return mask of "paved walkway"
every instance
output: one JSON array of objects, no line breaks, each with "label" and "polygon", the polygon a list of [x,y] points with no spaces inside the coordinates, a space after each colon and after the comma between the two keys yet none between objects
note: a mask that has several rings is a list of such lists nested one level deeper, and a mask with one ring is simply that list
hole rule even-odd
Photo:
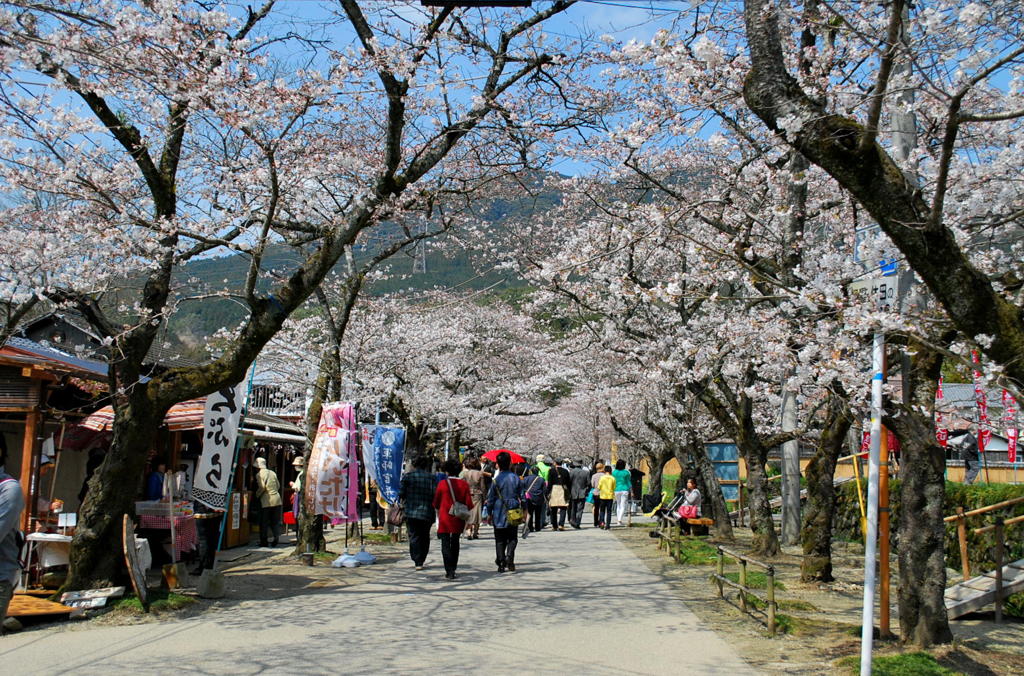
[{"label": "paved walkway", "polygon": [[192,618],[142,625],[92,628],[60,632],[37,631],[0,638],[0,663],[4,674],[222,674],[302,673],[361,674],[428,672],[508,674],[754,674],[721,637],[705,629],[665,585],[610,533],[587,527],[583,531],[542,532],[520,542],[515,573],[496,574],[490,529],[484,529],[480,540],[463,543],[458,580],[445,581],[438,540],[433,540],[425,571],[415,571],[408,559],[382,570],[379,580],[345,590],[335,587],[303,589],[301,595],[270,601],[239,601]]}]

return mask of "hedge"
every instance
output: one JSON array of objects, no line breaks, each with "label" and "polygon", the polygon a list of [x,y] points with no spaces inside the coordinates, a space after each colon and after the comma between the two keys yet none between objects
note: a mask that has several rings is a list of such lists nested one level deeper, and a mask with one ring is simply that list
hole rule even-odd
[{"label": "hedge", "polygon": [[[983,484],[965,485],[961,483],[946,482],[943,515],[954,515],[959,505],[967,511],[1018,497],[1024,497],[1024,485],[1002,484]],[[1013,516],[1024,515],[1024,502],[1013,506],[968,518],[966,522],[969,561],[971,573],[976,574],[995,569],[995,531],[978,536],[971,533],[972,529],[992,524],[997,515],[1007,519]],[[851,481],[837,487],[837,509],[834,524],[834,538],[849,541],[863,541],[860,526],[860,511],[855,482]],[[1012,561],[1024,558],[1024,522],[1006,528],[1006,561]],[[890,482],[891,536],[890,540],[893,553],[898,551],[898,530],[900,515],[900,482],[895,480]],[[946,525],[945,556],[947,568],[962,570],[955,521]]]}]

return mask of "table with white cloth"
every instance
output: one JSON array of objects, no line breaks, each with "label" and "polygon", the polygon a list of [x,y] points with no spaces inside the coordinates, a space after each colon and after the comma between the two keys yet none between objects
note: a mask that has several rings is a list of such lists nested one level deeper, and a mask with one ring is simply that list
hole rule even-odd
[{"label": "table with white cloth", "polygon": [[22,586],[27,588],[30,579],[37,584],[44,569],[69,564],[70,544],[73,536],[53,533],[31,533],[25,536],[25,543],[26,551],[24,560],[28,563],[24,574]]}]

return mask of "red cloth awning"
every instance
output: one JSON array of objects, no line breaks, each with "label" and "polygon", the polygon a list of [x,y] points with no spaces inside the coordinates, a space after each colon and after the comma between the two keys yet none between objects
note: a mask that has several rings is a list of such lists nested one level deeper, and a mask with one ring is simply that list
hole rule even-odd
[{"label": "red cloth awning", "polygon": [[[201,398],[178,403],[171,407],[164,419],[164,425],[171,431],[178,431],[199,429],[203,428],[203,418],[205,403],[205,398]],[[103,431],[112,429],[114,414],[112,406],[107,406],[87,416],[79,425],[95,431]]]}]

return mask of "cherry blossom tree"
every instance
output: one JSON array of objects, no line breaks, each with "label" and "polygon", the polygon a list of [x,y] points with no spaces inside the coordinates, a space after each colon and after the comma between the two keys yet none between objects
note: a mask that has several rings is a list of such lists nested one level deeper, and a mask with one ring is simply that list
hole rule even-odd
[{"label": "cherry blossom tree", "polygon": [[[929,352],[948,350],[946,319],[928,310],[914,317],[920,324],[862,307],[852,312],[843,290],[852,246],[812,251],[807,243],[847,239],[862,207],[928,287],[955,326],[996,362],[1012,388],[1021,384],[1020,190],[1014,179],[1020,151],[1020,7],[1006,2],[909,4],[898,1],[870,7],[851,2],[784,5],[767,0],[748,0],[743,3],[715,3],[710,13],[701,2],[675,26],[647,45],[632,43],[620,51],[632,63],[627,75],[644,83],[675,79],[676,87],[649,97],[642,116],[614,118],[602,149],[656,181],[662,191],[679,190],[663,169],[678,166],[697,137],[720,146],[712,167],[744,162],[769,176],[783,167],[792,175],[759,204],[748,200],[758,192],[745,190],[749,227],[732,227],[741,251],[720,244],[706,248],[730,253],[752,276],[747,283],[765,297],[767,288],[827,314],[841,310],[848,329],[897,330],[909,336],[920,358],[905,375],[906,389],[915,393],[904,409],[904,423],[916,412],[931,421],[934,388],[919,377],[936,369]],[[906,640],[922,644],[949,640],[939,584],[924,584],[919,576],[941,571],[941,453],[923,424],[903,425],[891,418],[898,431],[916,436],[903,455],[919,482],[906,488],[911,513],[901,531],[901,606]],[[642,152],[655,122],[677,137],[654,163]],[[810,223],[851,199],[855,208],[815,233]],[[807,266],[822,254],[837,274],[809,275]],[[720,219],[713,182],[704,181],[708,212]],[[807,344],[791,324],[788,348],[802,351]],[[769,209],[780,213],[774,232],[765,216]],[[819,166],[848,194],[838,190],[812,167]],[[747,142],[747,153],[728,143],[730,136]],[[788,242],[787,250],[770,251],[770,243]],[[752,124],[752,112],[775,136]],[[693,235],[704,246],[714,239]]]},{"label": "cherry blossom tree", "polygon": [[[3,180],[11,198],[4,210],[3,250],[21,253],[3,260],[4,295],[16,304],[34,297],[77,307],[111,346],[110,386],[115,412],[112,449],[93,479],[74,540],[68,589],[104,586],[117,578],[121,567],[108,553],[119,546],[120,517],[129,509],[154,431],[171,404],[239,382],[257,353],[314,291],[345,251],[399,215],[418,210],[427,217],[440,194],[468,191],[521,164],[523,142],[538,119],[547,135],[576,120],[554,75],[573,70],[578,49],[540,38],[539,25],[573,3],[559,0],[537,10],[466,11],[346,0],[291,11],[286,18],[271,0],[258,7],[82,2],[69,7],[14,1],[0,5]],[[147,353],[167,319],[190,296],[225,293],[216,289],[196,294],[174,274],[187,260],[229,249],[248,257],[251,266],[241,290],[232,291],[248,313],[218,355],[199,367],[169,369],[145,381],[141,376]],[[269,244],[279,240],[305,248],[294,268],[271,276],[261,263]]]},{"label": "cherry blossom tree", "polygon": [[[744,2],[744,22],[750,57],[743,93],[751,110],[791,145],[821,167],[856,198],[891,239],[964,335],[974,340],[1018,388],[1024,383],[1024,323],[1021,319],[1021,208],[1024,198],[1015,177],[1021,160],[1020,126],[1024,117],[1020,82],[1024,49],[1019,40],[1023,17],[1019,2],[929,2],[914,6],[898,0],[867,10],[858,3],[820,4],[812,1],[785,11],[764,0]],[[785,58],[784,35],[800,46],[810,63],[806,71],[793,75],[792,60]]]},{"label": "cherry blossom tree", "polygon": [[[560,233],[560,224],[572,220],[582,226],[561,234],[542,256],[524,255],[519,261],[530,278],[547,287],[562,302],[568,300],[581,316],[589,315],[585,330],[625,359],[635,359],[662,374],[677,398],[698,400],[728,438],[734,438],[747,462],[757,548],[768,556],[779,550],[768,503],[764,469],[769,448],[797,434],[778,430],[781,382],[792,388],[817,387],[829,377],[856,378],[856,365],[835,357],[834,351],[845,340],[853,347],[856,338],[842,338],[835,305],[845,297],[837,272],[853,277],[861,269],[829,252],[832,241],[816,233],[803,237],[804,216],[795,224],[790,210],[779,207],[791,204],[794,181],[787,151],[772,150],[770,141],[753,148],[744,136],[690,142],[685,150],[651,153],[638,147],[644,138],[659,147],[666,121],[652,118],[649,128],[634,123],[618,151],[627,158],[613,181],[566,181],[563,205],[535,222],[534,227]],[[833,224],[835,206],[816,204],[811,215],[820,234]],[[731,147],[740,159],[734,164],[719,160],[707,168],[717,152]]]}]

